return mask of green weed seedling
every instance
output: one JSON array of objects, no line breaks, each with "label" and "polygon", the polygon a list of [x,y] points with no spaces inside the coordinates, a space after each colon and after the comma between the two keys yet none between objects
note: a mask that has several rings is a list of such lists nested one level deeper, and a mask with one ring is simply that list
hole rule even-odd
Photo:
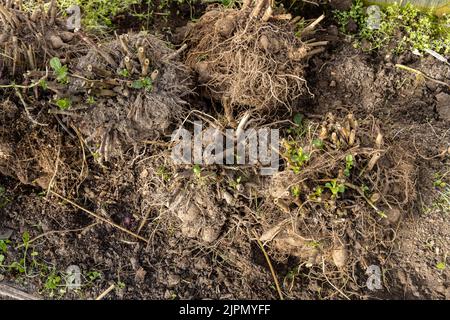
[{"label": "green weed seedling", "polygon": [[295,174],[299,173],[302,167],[310,158],[310,154],[304,151],[305,150],[301,147],[297,147],[299,148],[292,148],[289,152],[288,157],[289,155],[289,160],[291,167],[291,168]]},{"label": "green weed seedling", "polygon": [[318,186],[314,188],[313,193],[309,194],[308,199],[312,201],[316,201],[320,202],[321,201],[321,197],[323,193],[324,189],[320,186]]},{"label": "green weed seedling", "polygon": [[332,198],[338,198],[339,196],[339,194],[343,194],[344,193],[346,189],[344,184],[340,183],[338,183],[337,179],[333,179],[331,182],[327,182],[324,187],[330,190],[332,194]]},{"label": "green weed seedling", "polygon": [[153,83],[151,79],[152,78],[147,77],[137,80],[133,81],[132,84],[132,88],[137,89],[145,89],[150,92],[153,90]]},{"label": "green weed seedling", "polygon": [[95,102],[95,98],[92,96],[88,96],[86,100],[86,102],[90,105],[94,105],[96,101]]},{"label": "green weed seedling", "polygon": [[[48,294],[51,298],[52,297],[54,296],[56,291],[62,286],[62,281],[61,276],[59,276],[56,272],[54,268],[48,276],[44,284],[44,289]],[[66,293],[61,291],[60,291],[61,294]]]},{"label": "green weed seedling", "polygon": [[229,184],[230,187],[236,190],[237,190],[237,189],[240,184],[242,180],[242,178],[243,177],[239,176],[235,179],[230,179]]},{"label": "green weed seedling", "polygon": [[324,145],[324,144],[323,140],[319,139],[314,139],[312,142],[313,146],[317,149],[323,149]]},{"label": "green weed seedling", "polygon": [[67,84],[68,82],[68,68],[66,65],[62,65],[62,64],[59,58],[55,57],[53,57],[50,61],[50,65],[56,75],[56,81],[62,84]]},{"label": "green weed seedling", "polygon": [[196,178],[199,179],[200,179],[201,175],[201,170],[202,170],[200,165],[199,164],[195,164],[193,167],[193,172]]},{"label": "green weed seedling", "polygon": [[11,242],[10,241],[10,240],[5,239],[7,240],[0,240],[0,270],[8,266],[4,266],[3,264],[6,259],[6,256],[8,252],[8,247]]},{"label": "green weed seedling", "polygon": [[443,263],[442,261],[436,264],[436,268],[441,271],[445,270],[446,269],[446,265],[444,261]]},{"label": "green weed seedling", "polygon": [[347,177],[351,176],[350,175],[350,172],[354,165],[354,159],[352,155],[350,154],[348,155],[347,155],[345,159],[346,163],[346,167],[344,171],[344,175]]},{"label": "green weed seedling", "polygon": [[171,179],[171,175],[167,168],[164,166],[160,166],[157,170],[157,174],[162,177],[162,179],[166,182],[167,182]]},{"label": "green weed seedling", "polygon": [[82,0],[57,0],[60,8],[65,10],[74,4],[79,5],[82,13],[82,23],[83,27],[91,31],[101,33],[109,31],[113,27],[113,23],[112,19],[119,14],[128,10],[134,5],[144,2],[151,5],[153,0],[107,0],[88,0],[90,1]]},{"label": "green weed seedling", "polygon": [[291,187],[291,193],[293,197],[298,198],[300,196],[301,190],[299,186],[295,186]]},{"label": "green weed seedling", "polygon": [[446,187],[447,185],[447,184],[444,180],[444,176],[446,175],[442,175],[438,173],[436,173],[435,175],[434,173],[434,178],[433,185],[435,188],[442,189]]},{"label": "green weed seedling", "polygon": [[70,109],[70,108],[72,104],[70,99],[68,98],[59,98],[61,99],[57,99],[55,103],[61,110],[66,110]]},{"label": "green weed seedling", "polygon": [[128,70],[126,69],[122,69],[118,71],[118,75],[119,75],[126,78],[130,76],[130,74]]},{"label": "green weed seedling", "polygon": [[303,136],[305,134],[306,130],[305,126],[304,125],[304,117],[302,114],[298,113],[294,115],[293,121],[295,125],[295,126],[292,127],[287,129],[287,132],[293,136],[295,138],[299,138]]},{"label": "green weed seedling", "polygon": [[95,271],[90,271],[86,274],[86,278],[89,283],[92,283],[96,281],[97,280],[102,278],[102,273],[94,270]]}]

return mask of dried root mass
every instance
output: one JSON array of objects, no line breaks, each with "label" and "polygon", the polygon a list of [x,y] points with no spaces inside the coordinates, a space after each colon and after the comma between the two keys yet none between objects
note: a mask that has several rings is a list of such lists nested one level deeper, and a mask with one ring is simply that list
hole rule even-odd
[{"label": "dried root mass", "polygon": [[168,129],[180,120],[186,111],[185,107],[187,103],[183,98],[190,93],[191,85],[189,71],[181,64],[175,61],[176,52],[168,48],[164,42],[153,36],[142,33],[119,35],[116,40],[97,46],[90,50],[86,56],[79,58],[75,68],[75,72],[84,76],[80,79],[76,79],[70,86],[70,91],[80,93],[78,102],[74,109],[81,109],[74,112],[73,119],[86,140],[104,160],[108,161],[112,157],[121,156],[130,147],[139,147],[147,140],[156,140],[170,133]]},{"label": "dried root mass", "polygon": [[234,9],[225,9],[221,7],[212,7],[194,24],[189,25],[184,32],[185,41],[190,46],[186,56],[186,64],[198,73],[198,79],[201,85],[205,87],[208,96],[222,103],[229,120],[233,119],[233,114],[240,107],[261,110],[276,110],[280,105],[290,109],[292,101],[308,92],[304,69],[307,57],[317,51],[311,46],[302,42],[300,38],[294,34],[294,24],[290,23],[291,16],[287,14],[274,14],[273,10],[268,1],[247,2],[240,10]]},{"label": "dried root mass", "polygon": [[325,261],[343,270],[350,270],[357,263],[364,263],[368,259],[383,259],[391,246],[395,233],[395,229],[403,214],[411,208],[415,199],[414,179],[416,174],[411,157],[402,149],[389,141],[385,141],[378,125],[371,120],[357,121],[351,113],[345,119],[339,119],[329,113],[322,123],[310,122],[304,123],[299,136],[290,137],[284,141],[284,155],[287,165],[286,169],[272,177],[267,190],[274,202],[265,204],[267,213],[261,221],[264,228],[261,239],[278,252],[299,257],[313,265]]}]

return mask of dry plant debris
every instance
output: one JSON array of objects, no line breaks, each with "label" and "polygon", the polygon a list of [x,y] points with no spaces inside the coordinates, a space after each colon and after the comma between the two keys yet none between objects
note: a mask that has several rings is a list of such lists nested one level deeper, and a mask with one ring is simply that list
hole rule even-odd
[{"label": "dry plant debris", "polygon": [[[74,69],[77,74],[84,75],[72,82],[65,96],[78,98],[72,109],[73,119],[86,141],[99,156],[101,160],[109,161],[113,156],[120,157],[131,147],[142,147],[145,141],[156,140],[171,133],[182,120],[187,110],[186,97],[191,93],[192,87],[189,70],[176,60],[179,53],[169,48],[165,42],[151,35],[141,33],[139,34],[124,34],[116,37],[116,39],[98,46],[94,44],[91,50],[84,56],[79,58]],[[93,41],[84,37],[85,42],[91,43]]]},{"label": "dry plant debris", "polygon": [[395,240],[398,225],[404,215],[415,205],[415,180],[416,174],[412,156],[393,142],[384,140],[380,125],[372,118],[358,120],[351,114],[344,118],[339,118],[330,113],[321,122],[313,121],[303,122],[295,133],[284,140],[284,150],[283,155],[287,164],[285,170],[274,175],[266,189],[272,200],[267,199],[260,221],[263,230],[259,239],[270,247],[274,255],[286,254],[296,256],[309,267],[326,265],[330,272],[329,277],[340,283],[351,282],[355,285],[359,282],[354,273],[355,268],[365,269],[371,264],[384,265]]},{"label": "dry plant debris", "polygon": [[[280,108],[291,109],[296,99],[309,94],[305,71],[310,57],[322,51],[326,42],[309,39],[323,15],[296,34],[294,30],[298,18],[276,10],[268,0],[246,0],[240,10],[213,6],[196,22],[188,25],[184,33],[185,44],[175,51],[159,38],[144,32],[116,35],[98,39],[82,32],[74,33],[68,31],[52,5],[47,13],[40,9],[31,14],[23,13],[18,6],[0,4],[0,74],[7,77],[0,84],[3,99],[0,103],[0,171],[24,184],[37,186],[48,194],[47,200],[64,201],[124,235],[142,240],[152,247],[160,234],[168,235],[168,242],[184,241],[200,252],[221,252],[231,255],[238,271],[254,271],[254,260],[243,255],[250,253],[250,242],[259,245],[270,267],[280,298],[287,290],[279,286],[276,271],[269,261],[281,264],[289,258],[296,258],[310,285],[327,283],[345,298],[360,292],[361,272],[373,263],[382,265],[387,262],[402,218],[416,203],[416,168],[413,157],[395,141],[385,138],[379,121],[373,117],[357,118],[352,112],[343,117],[331,113],[297,121],[283,136],[281,155],[284,160],[279,172],[270,177],[261,177],[254,166],[177,166],[171,163],[169,134],[182,123],[225,116],[228,124],[215,120],[221,130],[234,125],[278,128],[286,120],[275,113]],[[196,72],[203,91],[196,91],[201,97],[214,100],[224,107],[216,114],[206,108],[200,112],[190,102],[196,99],[191,71]],[[343,84],[347,91],[356,90],[351,79]],[[339,74],[350,77],[343,68]],[[235,248],[247,248],[239,253]]]},{"label": "dry plant debris", "polygon": [[[222,103],[228,120],[232,123],[236,112],[241,108],[256,110],[275,110],[280,107],[290,108],[292,101],[308,92],[304,69],[309,57],[323,50],[324,42],[303,42],[301,38],[294,33],[295,23],[290,14],[282,13],[275,13],[270,0],[259,0],[255,1],[245,1],[240,9],[231,9],[215,6],[211,7],[196,23],[188,25],[184,32],[185,41],[189,47],[185,57],[186,64],[198,73],[198,82],[206,88],[207,96]],[[314,22],[303,30],[302,38],[312,33],[317,22]]]}]

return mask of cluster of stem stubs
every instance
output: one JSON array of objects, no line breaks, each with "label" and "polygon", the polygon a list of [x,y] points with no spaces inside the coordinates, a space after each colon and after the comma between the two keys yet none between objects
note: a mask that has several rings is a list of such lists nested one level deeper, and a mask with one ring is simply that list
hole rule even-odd
[{"label": "cluster of stem stubs", "polygon": [[222,103],[227,118],[230,123],[235,123],[234,118],[238,112],[244,110],[271,111],[281,107],[290,108],[294,100],[309,92],[305,78],[304,70],[308,57],[324,50],[325,42],[303,42],[304,37],[313,33],[316,26],[324,18],[322,16],[297,33],[299,17],[293,18],[290,14],[276,11],[269,0],[258,0],[256,1],[245,1],[240,9],[212,6],[196,23],[188,25],[184,33],[184,38],[189,47],[186,57],[186,64],[197,72],[200,85],[205,87],[207,96]]},{"label": "cluster of stem stubs", "polygon": [[54,0],[50,4],[49,10],[45,10],[43,6],[38,7],[32,14],[22,11],[22,2],[7,1],[5,5],[0,4],[0,71],[5,71],[14,78],[21,78],[26,71],[43,70],[48,60],[52,57],[57,57],[63,55],[68,58],[72,50],[75,34],[67,29],[66,24],[57,17],[57,7]]},{"label": "cluster of stem stubs", "polygon": [[[301,124],[304,130],[298,131],[283,142],[284,147],[283,155],[287,163],[287,168],[272,177],[268,192],[277,206],[287,215],[283,215],[275,210],[266,210],[262,216],[264,231],[260,241],[273,241],[273,248],[283,253],[309,259],[314,264],[319,256],[332,260],[337,267],[345,268],[353,256],[353,262],[370,252],[375,252],[382,241],[393,238],[392,232],[403,215],[414,202],[414,189],[415,171],[412,158],[398,146],[384,140],[379,127],[371,120],[356,120],[351,113],[344,118],[339,118],[329,113],[321,123],[309,122]],[[318,244],[311,247],[311,243]]]},{"label": "cluster of stem stubs", "polygon": [[91,50],[84,56],[80,57],[74,71],[81,75],[70,84],[70,91],[81,92],[85,95],[81,102],[84,106],[83,111],[77,113],[78,120],[76,124],[89,143],[96,148],[100,160],[108,161],[110,159],[122,156],[124,152],[132,146],[137,147],[142,146],[143,141],[157,139],[162,135],[166,134],[169,126],[183,117],[185,110],[182,106],[187,104],[184,98],[191,90],[190,74],[186,67],[177,61],[179,53],[167,47],[166,43],[152,35],[141,33],[134,34],[130,33],[118,36],[113,40],[98,46],[90,39],[81,35],[82,40],[90,46]]}]

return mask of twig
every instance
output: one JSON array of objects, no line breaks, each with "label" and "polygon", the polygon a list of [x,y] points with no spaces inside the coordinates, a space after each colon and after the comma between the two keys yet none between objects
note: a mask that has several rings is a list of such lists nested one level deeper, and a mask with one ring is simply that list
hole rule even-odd
[{"label": "twig", "polygon": [[47,79],[48,75],[48,71],[47,69],[45,75],[38,80],[39,81],[34,82],[30,85],[18,85],[14,83],[13,83],[6,85],[0,85],[0,88],[13,88],[26,89],[30,89],[35,87],[41,84],[42,82],[43,81]]},{"label": "twig", "polygon": [[[53,230],[46,232],[43,233],[28,241],[27,244],[28,245],[46,236],[53,234],[65,233],[74,232],[80,232],[86,229],[94,226],[98,224],[99,224],[99,222],[95,222],[85,227],[76,229],[64,230]],[[26,245],[22,243],[15,248],[16,250],[21,248],[25,246]]]},{"label": "twig", "polygon": [[50,6],[48,10],[48,14],[50,15],[50,24],[53,25],[54,25],[56,17],[57,9],[56,5],[55,4],[56,1],[55,0],[51,0]]},{"label": "twig", "polygon": [[112,291],[115,287],[115,285],[113,284],[109,287],[96,298],[95,300],[101,300]]},{"label": "twig", "polygon": [[145,224],[147,221],[148,217],[150,213],[150,210],[148,210],[144,216],[137,230],[137,234],[139,234],[145,225]]},{"label": "twig", "polygon": [[418,149],[416,145],[416,140],[414,136],[413,138],[413,145],[415,149],[417,154],[422,158],[425,160],[431,160],[437,158],[441,158],[445,156],[448,152],[448,151],[449,150],[445,149],[440,153],[431,157],[427,157],[422,155]]},{"label": "twig", "polygon": [[411,68],[401,64],[396,64],[395,66],[400,69],[401,69],[414,73],[423,77],[426,79],[434,82],[445,86],[449,88],[450,88],[450,84],[447,83],[433,78],[427,75],[423,72],[419,70]]},{"label": "twig", "polygon": [[102,58],[114,68],[117,68],[118,66],[116,62],[108,53],[103,51],[90,39],[79,32],[77,34],[84,42],[92,47]]},{"label": "twig", "polygon": [[2,296],[10,298],[16,300],[40,300],[40,298],[29,294],[25,292],[12,287],[5,284],[0,284],[0,296]]},{"label": "twig", "polygon": [[171,60],[178,56],[184,51],[188,48],[188,46],[187,44],[183,44],[179,49],[172,53],[168,55],[163,59],[166,60]]},{"label": "twig", "polygon": [[314,31],[315,27],[325,18],[325,15],[323,14],[320,16],[315,20],[307,26],[301,31],[302,35],[305,34],[307,34],[313,31]]},{"label": "twig", "polygon": [[350,188],[358,192],[371,207],[372,207],[379,215],[382,211],[375,206],[366,196],[363,191],[359,187],[354,185],[350,183],[344,183],[345,186]]},{"label": "twig", "polygon": [[73,139],[75,139],[75,136],[70,132],[66,126],[58,116],[57,114],[53,114],[55,118],[59,124],[68,135]]},{"label": "twig", "polygon": [[351,300],[348,296],[333,284],[329,279],[326,274],[325,265],[325,261],[323,257],[322,259],[322,271],[325,278],[328,283],[337,291],[348,300]]},{"label": "twig", "polygon": [[26,113],[29,120],[34,124],[41,126],[48,126],[48,124],[44,124],[39,122],[32,117],[30,112],[28,106],[19,90],[16,88],[15,87],[16,94],[24,107]]},{"label": "twig", "polygon": [[255,237],[258,244],[266,260],[270,270],[275,283],[276,288],[280,298],[280,300],[284,300],[283,296],[278,280],[271,262],[269,257],[261,242],[258,238],[256,234],[255,233]]},{"label": "twig", "polygon": [[85,142],[81,134],[76,126],[72,124],[71,126],[72,128],[75,132],[80,142],[80,144],[82,152],[83,159],[82,163],[82,167],[80,172],[79,179],[80,180],[79,185],[82,183],[83,179],[83,175],[85,167],[86,167],[86,169],[89,173],[89,169],[86,161]]},{"label": "twig", "polygon": [[61,141],[58,146],[58,150],[57,155],[54,172],[50,181],[47,189],[47,193],[46,198],[48,198],[48,196],[51,190],[52,186],[53,183],[57,174],[59,167],[60,158],[61,146]]},{"label": "twig", "polygon": [[70,200],[55,192],[51,190],[49,192],[61,199],[69,203],[75,207],[87,213],[93,217],[116,228],[134,237],[147,243],[149,242],[148,240],[121,226],[112,222],[105,218],[85,208]]}]

